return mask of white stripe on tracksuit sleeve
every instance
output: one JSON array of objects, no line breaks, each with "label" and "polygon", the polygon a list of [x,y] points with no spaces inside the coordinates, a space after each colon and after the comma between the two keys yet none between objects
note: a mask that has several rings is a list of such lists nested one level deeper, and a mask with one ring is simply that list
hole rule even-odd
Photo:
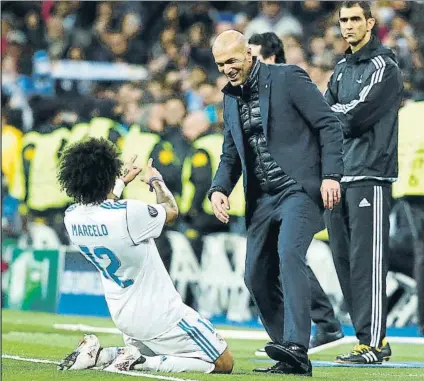
[{"label": "white stripe on tracksuit sleeve", "polygon": [[[398,86],[402,83],[401,75],[396,64],[392,61],[386,61],[382,56],[378,56],[371,59],[375,69],[365,82],[357,95],[353,100],[347,103],[335,103],[330,107],[337,115],[342,123],[345,136],[350,137],[358,136],[362,134],[372,127],[387,111],[390,108],[402,89]],[[344,82],[342,76],[339,86],[351,86],[351,84]],[[383,102],[378,99],[384,100]]]}]

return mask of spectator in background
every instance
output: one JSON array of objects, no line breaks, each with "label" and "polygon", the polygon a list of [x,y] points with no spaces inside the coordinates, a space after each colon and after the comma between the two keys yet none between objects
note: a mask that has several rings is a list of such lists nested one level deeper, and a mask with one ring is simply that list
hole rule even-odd
[{"label": "spectator in background", "polygon": [[[2,171],[1,173],[2,189],[1,205],[2,209],[2,240],[9,238],[19,238],[22,232],[23,228],[22,219],[19,213],[19,200],[13,197],[9,194],[7,180]],[[2,273],[7,270],[7,263],[2,260],[1,264],[2,266]]]},{"label": "spectator in background", "polygon": [[[120,112],[126,114],[128,113],[128,108],[130,104],[140,104],[143,94],[143,92],[138,84],[133,82],[128,82],[122,84],[118,89],[115,99],[116,99],[118,103],[118,107],[120,108]],[[132,119],[136,119],[133,115]],[[130,115],[127,116],[130,117]]]},{"label": "spectator in background", "polygon": [[203,236],[212,233],[229,231],[229,225],[222,224],[215,217],[206,196],[207,192],[210,187],[217,168],[217,164],[221,153],[222,139],[222,134],[218,134],[214,132],[208,119],[203,111],[196,111],[187,116],[184,120],[183,125],[183,133],[190,145],[189,151],[185,160],[181,179],[183,187],[180,208],[185,226],[185,234],[190,241],[197,258],[201,263],[201,255],[203,247]]},{"label": "spectator in background", "polygon": [[112,2],[98,2],[96,10],[97,15],[95,21],[93,25],[94,31],[97,35],[99,37],[111,26],[113,13],[113,6]]},{"label": "spectator in background", "polygon": [[163,84],[160,79],[159,76],[153,76],[151,80],[148,82],[147,87],[146,87],[154,102],[160,102],[163,98],[163,93],[164,89],[163,88]]},{"label": "spectator in background", "polygon": [[116,96],[114,86],[110,83],[112,82],[103,81],[94,83],[92,90],[92,95],[97,98],[100,99],[115,99]]},{"label": "spectator in background", "polygon": [[207,33],[205,24],[197,23],[192,26],[189,30],[189,39],[188,44],[190,48],[189,53],[189,57],[191,66],[200,66],[208,72],[213,72],[215,65],[210,49],[209,41],[207,37]]},{"label": "spectator in background", "polygon": [[263,1],[259,3],[260,9],[260,14],[247,25],[245,32],[248,39],[254,34],[274,31],[279,37],[283,36],[292,35],[302,36],[302,26],[297,19],[282,9],[280,1]]},{"label": "spectator in background", "polygon": [[137,14],[133,13],[128,13],[123,16],[121,30],[124,35],[127,39],[130,39],[137,38],[141,30],[141,23],[140,18]]},{"label": "spectator in background", "polygon": [[248,42],[252,50],[252,55],[257,57],[262,62],[271,64],[280,63],[285,63],[285,55],[282,43],[276,34],[272,32],[268,32],[261,34],[255,34],[251,36]]},{"label": "spectator in background", "polygon": [[11,110],[3,108],[1,117],[2,135],[2,162],[1,166],[2,174],[5,178],[5,182],[9,188],[13,186],[13,182],[20,158],[20,152],[22,147],[23,133],[19,125],[15,126],[10,123],[12,123],[10,116]]},{"label": "spectator in background", "polygon": [[140,50],[126,38],[124,34],[118,30],[120,29],[106,32],[101,35],[101,39],[102,43],[95,47],[91,53],[91,59],[97,61],[120,62],[126,62],[132,64],[142,64],[146,63],[147,58],[142,49]]},{"label": "spectator in background", "polygon": [[413,30],[405,17],[397,14],[395,14],[391,21],[391,27],[390,31],[384,39],[383,43],[390,48],[395,51],[397,58],[398,56],[399,65],[406,79],[409,79],[412,73],[412,57],[410,52],[415,50],[417,46],[417,42],[414,36]]},{"label": "spectator in background", "polygon": [[306,0],[308,1],[295,2],[293,12],[298,20],[302,26],[303,30],[305,36],[310,36],[316,33],[323,33],[328,15],[331,10],[335,8],[333,2],[318,1]]},{"label": "spectator in background", "polygon": [[190,112],[199,110],[203,108],[203,101],[201,97],[198,93],[199,86],[207,80],[207,73],[203,68],[199,67],[194,67],[184,80],[182,89],[183,89],[188,111]]},{"label": "spectator in background", "polygon": [[28,75],[32,73],[32,66],[31,55],[32,53],[28,44],[28,40],[23,32],[16,30],[8,32],[6,39],[7,41],[7,47],[5,53],[4,60],[11,60],[10,65],[12,65],[15,75],[23,74]]},{"label": "spectator in background", "polygon": [[[187,152],[187,144],[183,136],[182,131],[183,121],[187,113],[185,102],[180,96],[175,94],[168,98],[164,105],[164,111],[165,127],[162,135],[164,139],[172,143],[179,162],[181,167]],[[170,184],[169,180],[167,184]]]},{"label": "spectator in background", "polygon": [[235,15],[234,20],[234,29],[242,33],[245,33],[245,30],[249,22],[249,20],[246,14],[242,13],[239,13]]},{"label": "spectator in background", "polygon": [[300,47],[294,47],[292,48],[287,50],[285,55],[287,64],[297,65],[298,66],[302,68],[303,70],[308,71],[308,63],[306,59],[306,55],[304,50]]},{"label": "spectator in background", "polygon": [[57,60],[63,58],[67,50],[70,43],[68,35],[65,32],[63,20],[56,16],[54,16],[49,18],[47,22],[47,34],[46,38],[48,46],[48,51],[50,59]]},{"label": "spectator in background", "polygon": [[25,16],[25,21],[24,32],[26,35],[33,51],[34,51],[46,48],[47,44],[44,33],[44,24],[38,12],[34,10],[30,10]]},{"label": "spectator in background", "polygon": [[213,25],[213,21],[211,15],[213,9],[210,2],[204,1],[197,1],[199,2],[190,3],[186,4],[185,12],[182,13],[179,20],[180,22],[181,30],[184,32],[188,30],[193,24],[200,23],[205,25],[206,33],[210,36],[212,29]]},{"label": "spectator in background", "polygon": [[312,35],[312,36],[309,42],[309,54],[311,63],[316,65],[324,62],[328,62],[331,67],[332,65],[332,56],[331,51],[328,50],[325,41],[323,37],[318,35]]},{"label": "spectator in background", "polygon": [[[209,40],[210,41],[210,45],[212,45],[214,41],[217,36],[225,31],[235,29],[236,25],[235,24],[235,18],[233,14],[229,12],[220,12],[215,19],[213,33]],[[246,24],[247,24],[249,20],[246,20]]]},{"label": "spectator in background", "polygon": [[68,51],[67,54],[66,58],[70,60],[78,61],[82,61],[85,60],[85,55],[84,51],[81,47],[77,46],[71,46]]},{"label": "spectator in background", "polygon": [[14,19],[13,15],[5,13],[3,15],[2,13],[1,24],[1,57],[2,55],[2,58],[6,51],[7,47],[7,35],[13,28]]},{"label": "spectator in background", "polygon": [[221,111],[222,107],[222,97],[221,92],[211,83],[205,82],[199,86],[198,93],[203,101],[203,110],[207,117],[209,121],[212,125],[219,123],[219,115]]}]

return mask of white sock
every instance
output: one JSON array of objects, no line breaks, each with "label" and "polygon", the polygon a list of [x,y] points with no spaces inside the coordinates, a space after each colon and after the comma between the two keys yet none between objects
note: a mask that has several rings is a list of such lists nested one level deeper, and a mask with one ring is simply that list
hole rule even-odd
[{"label": "white sock", "polygon": [[96,364],[97,367],[102,367],[110,364],[119,354],[121,349],[122,351],[124,347],[108,347],[106,348],[102,348],[100,351]]},{"label": "white sock", "polygon": [[204,361],[199,359],[180,357],[174,356],[163,355],[159,356],[151,356],[153,357],[144,356],[146,359],[145,363],[141,364],[135,365],[134,369],[138,370],[162,372],[173,372],[177,373],[184,372],[194,372],[211,373],[215,368],[215,364]]}]

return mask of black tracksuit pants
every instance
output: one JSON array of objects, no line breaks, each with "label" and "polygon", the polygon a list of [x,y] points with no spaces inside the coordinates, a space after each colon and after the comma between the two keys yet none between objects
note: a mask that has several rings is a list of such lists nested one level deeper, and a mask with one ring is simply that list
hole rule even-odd
[{"label": "black tracksuit pants", "polygon": [[386,278],[388,269],[389,231],[389,216],[391,205],[391,187],[390,183],[363,181],[342,185],[342,202],[332,210],[325,213],[325,220],[329,234],[329,240],[335,266],[343,294],[355,329],[356,335],[361,343],[375,347],[380,347],[386,332],[387,302],[386,291]]}]

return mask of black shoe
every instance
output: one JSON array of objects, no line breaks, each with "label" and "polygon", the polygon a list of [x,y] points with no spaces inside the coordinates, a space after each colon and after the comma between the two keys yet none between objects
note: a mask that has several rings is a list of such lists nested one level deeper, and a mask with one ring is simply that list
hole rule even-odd
[{"label": "black shoe", "polygon": [[354,347],[353,351],[349,353],[344,355],[340,355],[336,357],[336,362],[344,364],[381,364],[384,360],[382,350],[362,344],[359,344]]},{"label": "black shoe", "polygon": [[306,348],[293,343],[275,344],[277,343],[268,343],[265,347],[265,351],[270,358],[279,362],[292,366],[295,370],[299,370],[299,374],[308,372],[311,366],[308,357]]},{"label": "black shoe", "polygon": [[307,368],[303,369],[294,367],[286,363],[282,362],[278,362],[274,365],[268,368],[258,368],[252,370],[255,372],[261,373],[276,374],[286,374],[297,375],[301,376],[312,377],[312,364],[308,359],[308,364]]},{"label": "black shoe", "polygon": [[344,336],[343,330],[339,329],[333,332],[318,328],[317,326],[317,328],[314,335],[311,339],[309,345],[309,349],[311,349],[317,347],[342,339]]},{"label": "black shoe", "polygon": [[383,346],[381,348],[381,352],[385,361],[389,361],[392,355],[392,353],[390,345],[386,338],[384,338],[382,342]]}]

